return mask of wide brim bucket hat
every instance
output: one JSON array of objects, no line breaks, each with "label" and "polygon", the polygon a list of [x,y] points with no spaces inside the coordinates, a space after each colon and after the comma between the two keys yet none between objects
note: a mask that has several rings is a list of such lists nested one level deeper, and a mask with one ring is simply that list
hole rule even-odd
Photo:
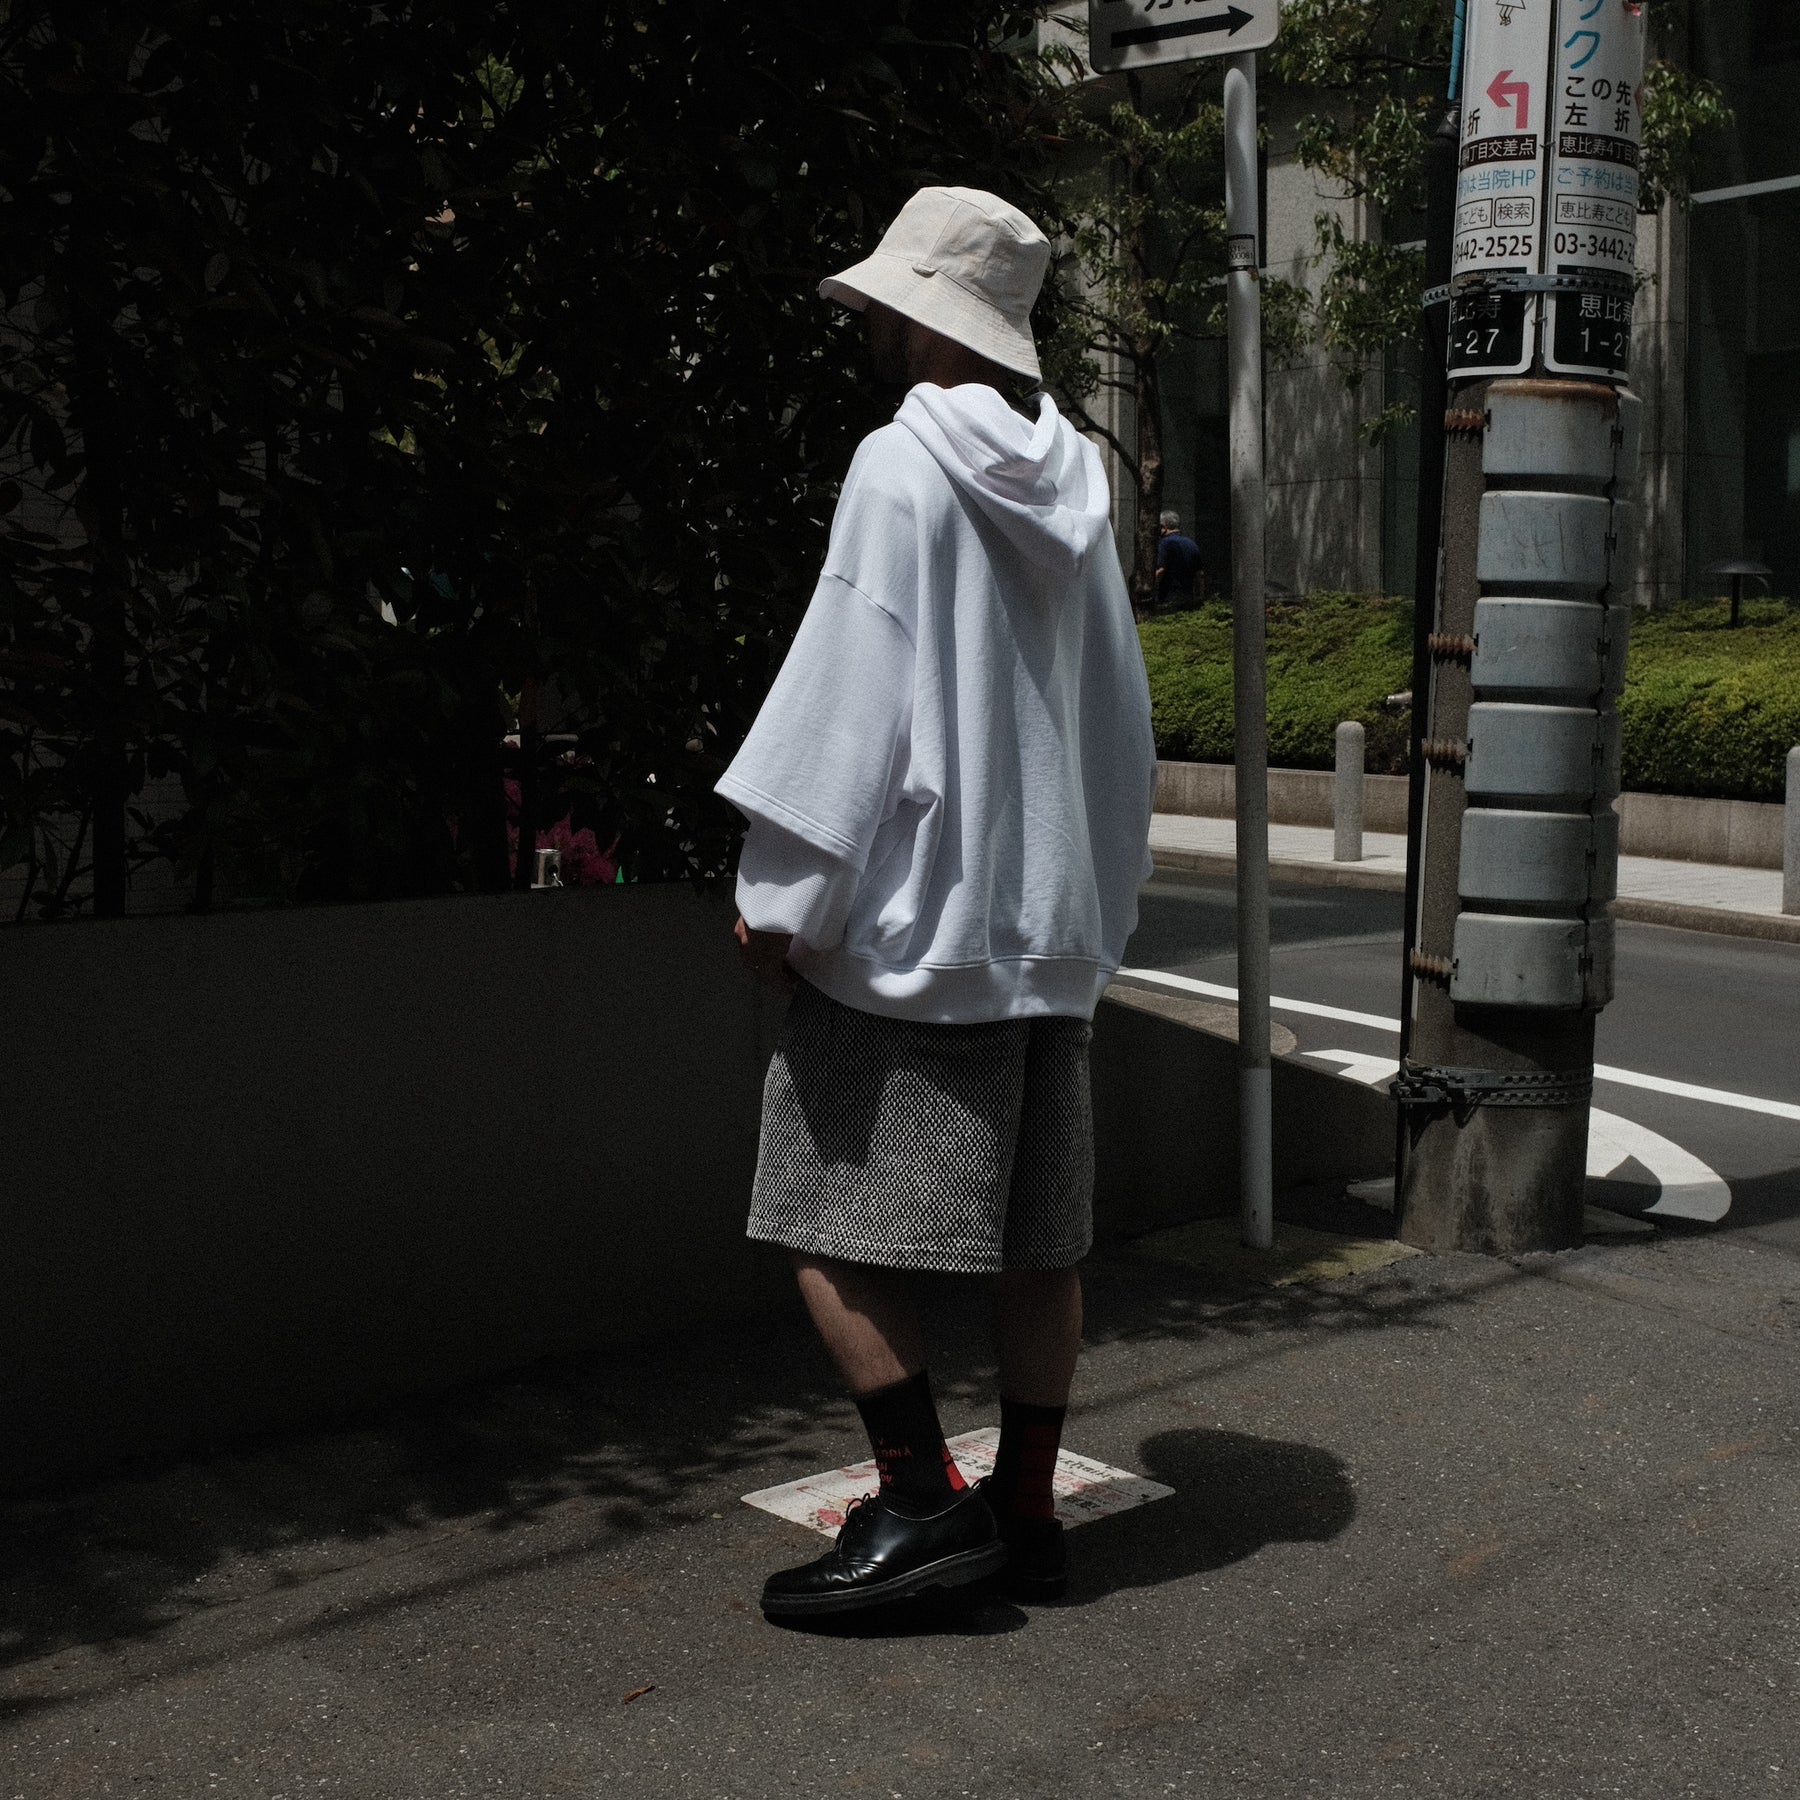
[{"label": "wide brim bucket hat", "polygon": [[820,282],[819,295],[861,312],[874,299],[1012,371],[1037,381],[1042,374],[1029,319],[1051,256],[1049,240],[1027,215],[991,193],[961,186],[921,188],[901,210],[870,257]]}]

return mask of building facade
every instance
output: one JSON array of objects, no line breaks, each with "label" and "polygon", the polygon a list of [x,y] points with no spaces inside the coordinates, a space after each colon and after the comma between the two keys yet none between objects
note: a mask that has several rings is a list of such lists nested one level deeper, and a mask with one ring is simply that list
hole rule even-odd
[{"label": "building facade", "polygon": [[[1721,87],[1733,122],[1699,141],[1690,199],[1640,219],[1632,387],[1645,404],[1639,605],[1659,606],[1722,591],[1713,564],[1738,558],[1768,565],[1772,592],[1800,596],[1800,137],[1787,110],[1800,86],[1800,0],[1712,0],[1692,8],[1685,42],[1660,47]],[[1334,589],[1412,591],[1417,437],[1409,427],[1371,443],[1367,429],[1391,402],[1413,392],[1417,364],[1406,350],[1362,371],[1353,388],[1321,344],[1288,365],[1268,367],[1265,384],[1268,497],[1268,577],[1273,595]],[[1165,374],[1165,495],[1206,550],[1213,588],[1225,585],[1229,563],[1224,346],[1205,342],[1187,348]],[[1297,159],[1298,124],[1316,101],[1276,89],[1263,94],[1267,147],[1265,259],[1269,272],[1317,291],[1324,271],[1316,259],[1318,215],[1334,212],[1351,240],[1408,236],[1364,203],[1346,198]],[[1122,542],[1129,542],[1130,495],[1116,468]]]}]

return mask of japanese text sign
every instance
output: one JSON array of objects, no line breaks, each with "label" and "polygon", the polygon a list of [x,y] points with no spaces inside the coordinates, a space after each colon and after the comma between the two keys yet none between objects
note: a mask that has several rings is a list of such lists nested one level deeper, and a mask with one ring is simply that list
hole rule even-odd
[{"label": "japanese text sign", "polygon": [[1521,372],[1531,366],[1543,318],[1545,366],[1555,371],[1622,378],[1628,368],[1639,174],[1645,25],[1643,0],[1470,0],[1466,21],[1462,124],[1454,232],[1450,368],[1457,377]]},{"label": "japanese text sign", "polygon": [[1552,211],[1547,269],[1561,275],[1600,275],[1591,292],[1554,295],[1545,351],[1546,366],[1555,371],[1622,375],[1628,367],[1632,308],[1629,284],[1634,276],[1645,47],[1644,7],[1621,0],[1563,0],[1558,10],[1555,99],[1549,182]]},{"label": "japanese text sign", "polygon": [[[1535,273],[1540,266],[1545,206],[1545,150],[1553,0],[1472,0],[1467,17],[1452,273],[1453,282],[1476,274]],[[1534,296],[1495,292],[1458,299],[1451,311],[1451,368],[1458,376],[1520,372],[1530,366],[1537,308]]]}]

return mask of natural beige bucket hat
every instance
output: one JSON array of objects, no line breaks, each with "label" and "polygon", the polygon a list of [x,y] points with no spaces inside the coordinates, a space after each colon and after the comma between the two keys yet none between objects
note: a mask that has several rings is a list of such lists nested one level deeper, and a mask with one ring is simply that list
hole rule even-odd
[{"label": "natural beige bucket hat", "polygon": [[1013,371],[1038,379],[1042,375],[1028,318],[1050,260],[1050,241],[1026,214],[989,192],[963,187],[932,187],[919,190],[907,203],[868,258],[820,282],[819,295],[861,312],[874,299]]}]

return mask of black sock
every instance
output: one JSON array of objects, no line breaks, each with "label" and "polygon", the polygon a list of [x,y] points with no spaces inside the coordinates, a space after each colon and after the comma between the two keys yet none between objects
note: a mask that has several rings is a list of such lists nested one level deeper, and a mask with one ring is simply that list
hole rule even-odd
[{"label": "black sock", "polygon": [[1020,1518],[1049,1519],[1053,1517],[1053,1481],[1066,1407],[1050,1407],[1009,1400],[1001,1397],[1001,1432],[991,1481],[996,1509]]},{"label": "black sock", "polygon": [[871,1443],[880,1476],[882,1495],[906,1508],[935,1511],[950,1503],[967,1485],[947,1448],[930,1389],[928,1374],[922,1370],[916,1375],[855,1398]]}]

